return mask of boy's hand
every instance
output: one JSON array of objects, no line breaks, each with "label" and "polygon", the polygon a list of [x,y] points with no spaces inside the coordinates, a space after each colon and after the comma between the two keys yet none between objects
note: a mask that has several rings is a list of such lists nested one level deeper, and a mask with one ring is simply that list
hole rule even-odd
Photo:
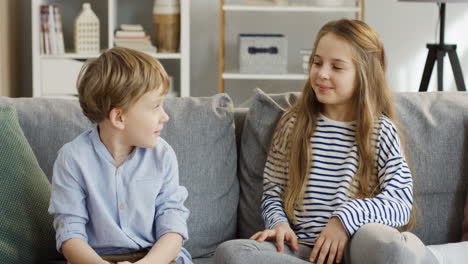
[{"label": "boy's hand", "polygon": [[283,252],[284,248],[284,241],[289,241],[293,250],[294,251],[298,251],[298,247],[297,236],[291,228],[288,223],[279,223],[272,228],[274,229],[266,229],[257,233],[250,237],[250,239],[255,240],[259,242],[262,242],[266,240],[276,240],[278,252]]},{"label": "boy's hand", "polygon": [[348,235],[341,222],[339,218],[334,216],[330,220],[326,227],[322,231],[320,235],[316,238],[314,247],[311,253],[310,257],[310,261],[312,262],[316,261],[316,264],[323,264],[328,255],[328,259],[327,264],[332,264],[336,258],[336,263],[341,262],[345,245],[348,239]]}]

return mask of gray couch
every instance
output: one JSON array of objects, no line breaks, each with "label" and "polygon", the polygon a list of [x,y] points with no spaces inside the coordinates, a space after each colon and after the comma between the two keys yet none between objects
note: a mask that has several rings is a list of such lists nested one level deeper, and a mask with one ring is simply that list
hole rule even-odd
[{"label": "gray couch", "polygon": [[[260,202],[262,183],[262,172],[273,128],[283,110],[296,100],[298,93],[267,95],[257,89],[249,109],[234,108],[229,96],[221,94],[204,98],[167,98],[166,109],[171,119],[161,134],[173,147],[178,157],[181,184],[188,188],[189,197],[185,205],[192,211],[188,222],[190,239],[185,245],[194,258],[194,263],[209,263],[217,245],[226,240],[246,237],[263,228],[260,212]],[[468,104],[468,93],[460,92],[438,93],[405,93],[396,95],[397,108],[404,131],[406,150],[415,179],[415,196],[418,209],[417,225],[414,231],[426,244],[436,244],[460,241],[468,178],[467,158]],[[50,180],[52,167],[59,148],[93,125],[83,116],[76,100],[36,98],[23,98],[15,99],[0,97],[0,106],[13,103],[17,108],[20,124],[43,170]]]}]

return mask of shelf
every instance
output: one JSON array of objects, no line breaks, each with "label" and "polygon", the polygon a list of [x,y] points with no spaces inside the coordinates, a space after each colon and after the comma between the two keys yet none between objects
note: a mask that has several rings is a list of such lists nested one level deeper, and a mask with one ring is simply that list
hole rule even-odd
[{"label": "shelf", "polygon": [[158,59],[179,59],[181,58],[181,54],[179,53],[153,53],[145,52],[148,54]]},{"label": "shelf", "polygon": [[78,94],[71,94],[67,95],[65,94],[63,95],[42,95],[42,97],[49,98],[56,98],[70,100],[77,100],[78,98]]},{"label": "shelf", "polygon": [[[76,16],[81,9],[83,1],[59,1],[62,13],[62,29],[64,33],[65,45],[70,51],[61,55],[42,55],[40,48],[41,36],[39,31],[41,23],[40,12],[41,5],[57,4],[57,0],[30,0],[31,12],[32,71],[33,97],[47,96],[52,97],[68,96],[75,92],[76,79],[85,60],[98,57],[102,53],[88,54],[77,54],[72,50],[74,26],[74,19],[68,16]],[[151,34],[152,20],[147,18],[147,10],[153,7],[153,1],[146,0],[140,5],[134,5],[132,1],[114,0],[91,0],[92,8],[100,19],[101,23],[101,43],[100,47],[101,51],[114,47],[115,32],[121,24],[141,24],[148,34]],[[174,78],[174,91],[182,97],[190,96],[190,0],[180,0],[180,36],[179,51],[175,53],[164,53],[146,52],[151,56],[160,60],[166,69]]]},{"label": "shelf", "polygon": [[66,53],[62,55],[40,55],[39,57],[42,59],[84,59],[95,58],[99,57],[100,54],[84,54],[70,53]]},{"label": "shelf", "polygon": [[[226,69],[226,53],[227,46],[231,49],[234,45],[225,42],[227,33],[226,30],[228,14],[230,16],[245,13],[255,14],[254,19],[261,20],[262,16],[274,13],[284,15],[282,14],[290,15],[287,13],[305,15],[314,17],[319,13],[327,13],[327,16],[340,17],[347,17],[353,15],[357,19],[364,20],[365,14],[365,0],[357,0],[351,1],[347,4],[336,7],[326,7],[304,3],[300,4],[280,5],[269,4],[263,5],[259,4],[255,5],[251,5],[243,3],[225,3],[229,0],[219,0],[220,4],[219,7],[220,11],[219,22],[220,29],[219,38],[219,53],[218,76],[218,93],[225,93],[225,80],[286,80],[303,81],[308,79],[308,74],[305,74],[294,66],[288,74],[240,74],[237,69]],[[246,29],[235,29],[241,32]]]},{"label": "shelf", "polygon": [[241,11],[246,12],[244,11],[261,12],[355,12],[360,13],[362,8],[356,7],[328,7],[306,6],[263,6],[241,5],[224,5],[223,8],[224,11]]},{"label": "shelf", "polygon": [[[42,59],[86,59],[99,57],[100,54],[85,54],[69,53],[65,53],[67,54],[59,55],[40,55],[41,60]],[[179,53],[160,53],[144,52],[151,56],[158,59],[181,59],[181,54]]]},{"label": "shelf", "polygon": [[308,76],[309,75],[303,74],[294,73],[284,74],[252,74],[232,73],[228,73],[226,72],[222,74],[222,78],[224,79],[249,80],[307,80]]}]

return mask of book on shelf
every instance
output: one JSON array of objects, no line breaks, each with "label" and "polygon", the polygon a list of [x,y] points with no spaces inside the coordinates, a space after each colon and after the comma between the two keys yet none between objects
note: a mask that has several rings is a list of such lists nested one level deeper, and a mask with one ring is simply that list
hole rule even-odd
[{"label": "book on shelf", "polygon": [[40,40],[40,53],[43,54],[49,54],[50,52],[49,42],[48,25],[47,20],[48,22],[48,13],[49,11],[48,6],[42,5],[40,7],[40,32],[39,36]]},{"label": "book on shelf", "polygon": [[56,40],[58,50],[58,54],[64,54],[65,52],[64,39],[63,35],[62,22],[62,18],[60,8],[57,6],[55,6],[54,9],[54,14],[56,34],[57,39]]},{"label": "book on shelf", "polygon": [[64,41],[62,27],[62,22],[60,8],[54,5],[40,5],[40,16],[39,33],[40,53],[43,55],[60,55],[65,53],[64,46]]},{"label": "book on shelf", "polygon": [[144,36],[123,36],[117,37],[118,39],[131,40],[149,40],[150,38],[149,34]]},{"label": "book on shelf", "polygon": [[151,45],[151,41],[148,39],[139,40],[141,39],[116,39],[115,42],[115,44],[125,44],[142,45]]},{"label": "book on shelf", "polygon": [[157,48],[153,45],[151,41],[151,37],[145,32],[143,27],[139,24],[121,24],[120,29],[115,32],[115,38],[114,42],[115,46],[128,48],[146,52],[157,52]]},{"label": "book on shelf", "polygon": [[137,24],[121,24],[121,26],[120,26],[123,31],[144,31],[143,27],[141,26],[143,25]]},{"label": "book on shelf", "polygon": [[146,33],[143,31],[133,31],[117,30],[115,36],[118,37],[142,37],[146,36]]},{"label": "book on shelf", "polygon": [[52,54],[54,55],[58,53],[57,45],[56,43],[57,41],[55,23],[53,7],[52,5],[48,5],[48,15],[47,19],[49,39],[50,45],[50,54]]}]

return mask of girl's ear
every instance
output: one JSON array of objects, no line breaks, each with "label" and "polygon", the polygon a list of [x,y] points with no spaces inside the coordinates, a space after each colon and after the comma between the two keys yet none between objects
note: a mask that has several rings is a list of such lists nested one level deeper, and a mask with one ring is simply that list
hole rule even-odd
[{"label": "girl's ear", "polygon": [[124,113],[122,109],[118,108],[114,108],[110,111],[109,115],[109,119],[111,126],[117,129],[122,130],[125,128],[124,117]]}]

